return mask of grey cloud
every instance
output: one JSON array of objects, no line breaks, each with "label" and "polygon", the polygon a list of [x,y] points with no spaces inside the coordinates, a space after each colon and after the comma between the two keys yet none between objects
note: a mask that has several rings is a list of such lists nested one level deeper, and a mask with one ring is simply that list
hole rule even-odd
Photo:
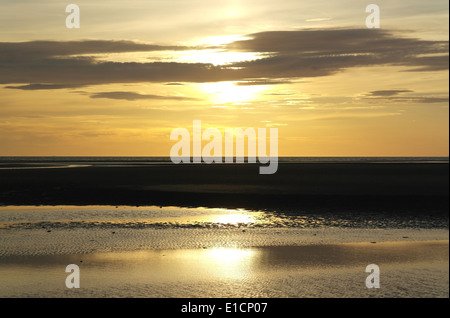
[{"label": "grey cloud", "polygon": [[[410,72],[415,71],[430,71],[449,70],[449,55],[438,55],[436,56],[424,56],[411,58],[408,62],[408,65],[417,67],[409,70]],[[398,63],[399,65],[403,65],[403,63]],[[448,54],[448,49],[447,52]]]},{"label": "grey cloud", "polygon": [[448,60],[448,41],[429,41],[412,38],[404,38],[392,32],[383,30],[357,29],[345,29],[327,30],[277,31],[249,34],[250,39],[230,43],[226,48],[231,51],[233,50],[265,53],[270,56],[264,59],[236,64],[249,69],[256,68],[258,73],[262,71],[271,74],[285,73],[287,77],[295,76],[302,77],[330,75],[347,68],[361,66],[391,65],[410,66],[412,71],[426,71],[447,70],[449,65]]},{"label": "grey cloud", "polygon": [[325,30],[278,31],[250,34],[250,39],[231,43],[225,46],[226,50],[249,51],[263,53],[267,56],[257,60],[229,64],[224,66],[201,63],[155,62],[136,63],[125,63],[100,61],[88,56],[81,57],[76,55],[119,53],[124,52],[174,50],[193,49],[181,46],[162,46],[126,41],[74,41],[70,42],[38,41],[15,43],[0,43],[0,84],[26,84],[21,86],[10,86],[10,88],[27,89],[52,89],[78,87],[114,83],[131,83],[148,82],[175,83],[231,81],[241,81],[240,85],[250,85],[275,84],[279,82],[289,82],[289,79],[332,75],[349,68],[364,66],[380,66],[395,65],[409,67],[408,71],[431,71],[448,70],[448,41],[428,41],[411,38],[405,38],[386,30],[350,29]]},{"label": "grey cloud", "polygon": [[388,96],[388,97],[396,95],[403,93],[414,92],[410,90],[378,90],[376,91],[369,92],[368,96],[381,96],[385,97]]},{"label": "grey cloud", "polygon": [[365,99],[372,100],[381,100],[389,102],[404,103],[449,103],[449,97],[423,96],[398,96],[405,93],[413,93],[413,90],[378,90],[370,92],[366,95]]},{"label": "grey cloud", "polygon": [[65,84],[27,84],[29,85],[9,86],[5,86],[5,88],[13,89],[28,90],[48,90],[67,89],[78,88],[87,85],[79,85],[73,84],[75,85]]},{"label": "grey cloud", "polygon": [[259,80],[255,80],[251,81],[239,82],[235,83],[235,85],[240,86],[247,86],[266,85],[270,85],[287,84],[291,84],[292,82],[293,81],[279,80],[272,80],[263,79]]},{"label": "grey cloud", "polygon": [[199,63],[133,63],[99,62],[90,59],[82,58],[47,58],[32,62],[25,60],[20,63],[0,64],[0,83],[6,84],[11,83],[34,83],[39,82],[50,83],[56,85],[74,85],[81,86],[114,83],[162,82],[169,82],[174,80],[178,80],[184,82],[210,82],[226,80],[234,80],[240,77],[236,75],[236,70],[233,70],[207,64]]},{"label": "grey cloud", "polygon": [[104,98],[120,100],[134,101],[137,100],[176,100],[180,101],[187,100],[197,100],[199,99],[185,97],[181,96],[165,96],[146,94],[141,94],[133,92],[125,92],[117,91],[115,92],[103,92],[95,93],[90,95],[91,98]]},{"label": "grey cloud", "polygon": [[111,53],[138,52],[156,51],[169,50],[174,51],[192,49],[185,46],[165,46],[141,43],[130,41],[111,41],[89,40],[82,40],[80,41],[42,41],[18,42],[6,42],[0,43],[0,51],[2,59],[8,59],[12,60],[24,58],[24,57],[33,59],[47,57],[63,56],[88,54]]},{"label": "grey cloud", "polygon": [[450,98],[446,97],[385,97],[383,98],[379,97],[377,98],[370,98],[368,99],[375,100],[380,100],[393,102],[402,103],[425,103],[429,104],[434,103],[448,103]]},{"label": "grey cloud", "polygon": [[334,55],[341,54],[371,53],[382,53],[396,51],[404,52],[407,49],[411,54],[442,53],[448,53],[448,41],[428,41],[411,38],[404,38],[386,30],[376,29],[312,29],[308,30],[288,31],[272,31],[256,33],[248,35],[251,39],[236,41],[227,45],[228,50],[234,50],[254,52],[279,53],[299,53],[330,54]]}]

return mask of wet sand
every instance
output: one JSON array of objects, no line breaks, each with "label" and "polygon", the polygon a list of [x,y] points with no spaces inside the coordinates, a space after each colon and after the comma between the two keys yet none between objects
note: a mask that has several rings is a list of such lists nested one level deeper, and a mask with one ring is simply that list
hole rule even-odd
[{"label": "wet sand", "polygon": [[[196,298],[214,297],[251,298],[339,298],[392,297],[413,298],[449,296],[449,229],[419,229],[303,228],[160,228],[156,227],[136,228],[97,226],[76,228],[68,226],[59,228],[9,228],[0,230],[0,297],[84,297],[101,298],[105,297]],[[381,271],[381,288],[376,290],[367,289],[365,285],[366,274],[365,269],[368,264],[377,264]],[[65,288],[66,268],[70,263],[80,266],[81,289],[69,289]]]},{"label": "wet sand", "polygon": [[[361,243],[317,244],[297,246],[234,248],[185,249],[102,252],[83,254],[3,257],[0,266],[1,287],[0,297],[88,297],[96,298],[109,297],[192,298],[216,297],[251,298],[346,298],[399,297],[404,298],[449,297],[448,250],[448,241]],[[68,289],[65,285],[65,266],[76,263],[80,269],[80,289]],[[368,264],[377,264],[380,268],[380,289],[368,289],[365,284],[368,274],[365,270]]]},{"label": "wet sand", "polygon": [[22,229],[2,230],[0,237],[0,263],[5,257],[14,256],[43,256],[113,252],[152,250],[197,249],[214,248],[244,248],[316,245],[359,242],[364,243],[376,244],[384,242],[413,242],[442,240],[449,241],[449,229],[346,229],[336,228],[328,229],[276,228],[251,228],[247,229],[233,228],[214,229],[196,228],[146,228],[142,229],[128,228],[94,228],[64,229]]}]

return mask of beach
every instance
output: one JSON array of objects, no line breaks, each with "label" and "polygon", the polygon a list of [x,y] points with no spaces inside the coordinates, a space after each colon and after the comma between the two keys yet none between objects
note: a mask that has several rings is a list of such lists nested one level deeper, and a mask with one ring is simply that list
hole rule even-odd
[{"label": "beach", "polygon": [[[25,234],[13,233],[1,240],[14,251],[2,249],[0,271],[2,279],[0,297],[67,298],[77,297],[100,298],[122,297],[143,298],[322,298],[370,298],[374,297],[427,298],[445,298],[449,297],[448,252],[448,230],[403,231],[399,230],[334,230],[287,230],[251,229],[244,232],[239,229],[205,230],[187,229],[167,231],[161,230],[134,230],[119,230],[114,234],[108,230],[79,230],[32,231]],[[65,285],[66,274],[65,269],[68,264],[77,264],[80,269],[80,289],[68,289]],[[369,263],[380,266],[380,289],[368,289],[365,284],[368,274],[364,271]]]},{"label": "beach", "polygon": [[[0,297],[7,298],[111,298],[355,298],[449,298],[448,163],[281,163],[279,173],[272,176],[259,176],[255,165],[172,165],[165,162],[154,163],[92,162],[71,160],[62,162],[39,163],[3,164],[0,174]],[[68,264],[76,264],[80,270],[80,288],[68,289],[65,284]],[[380,269],[380,288],[366,288],[366,266],[376,264]]]}]

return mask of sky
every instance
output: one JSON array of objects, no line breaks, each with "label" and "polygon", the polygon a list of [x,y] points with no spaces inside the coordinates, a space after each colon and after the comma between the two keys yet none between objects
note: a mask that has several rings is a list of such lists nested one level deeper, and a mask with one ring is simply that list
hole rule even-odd
[{"label": "sky", "polygon": [[[170,132],[176,128],[192,129],[193,120],[202,120],[202,128],[278,128],[279,156],[449,156],[449,61],[448,57],[449,23],[449,4],[447,0],[319,0],[315,1],[293,0],[165,0],[108,1],[64,0],[0,0],[0,156],[168,156],[175,142],[170,140]],[[373,3],[380,7],[380,28],[370,29],[366,27],[366,6]],[[66,6],[73,3],[80,7],[80,28],[66,28]]]}]

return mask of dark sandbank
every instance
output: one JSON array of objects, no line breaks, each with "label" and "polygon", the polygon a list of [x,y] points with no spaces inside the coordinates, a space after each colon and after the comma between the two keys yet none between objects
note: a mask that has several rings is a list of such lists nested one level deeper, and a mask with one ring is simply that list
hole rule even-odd
[{"label": "dark sandbank", "polygon": [[277,173],[273,175],[259,175],[259,165],[237,164],[195,165],[191,164],[177,165],[166,163],[165,164],[143,165],[123,164],[119,165],[96,165],[63,169],[0,169],[0,205],[133,205],[190,206],[219,207],[258,209],[300,209],[304,211],[335,211],[362,213],[369,211],[380,211],[412,214],[416,213],[433,215],[438,214],[448,218],[449,165],[444,163],[319,163],[280,163]]}]

